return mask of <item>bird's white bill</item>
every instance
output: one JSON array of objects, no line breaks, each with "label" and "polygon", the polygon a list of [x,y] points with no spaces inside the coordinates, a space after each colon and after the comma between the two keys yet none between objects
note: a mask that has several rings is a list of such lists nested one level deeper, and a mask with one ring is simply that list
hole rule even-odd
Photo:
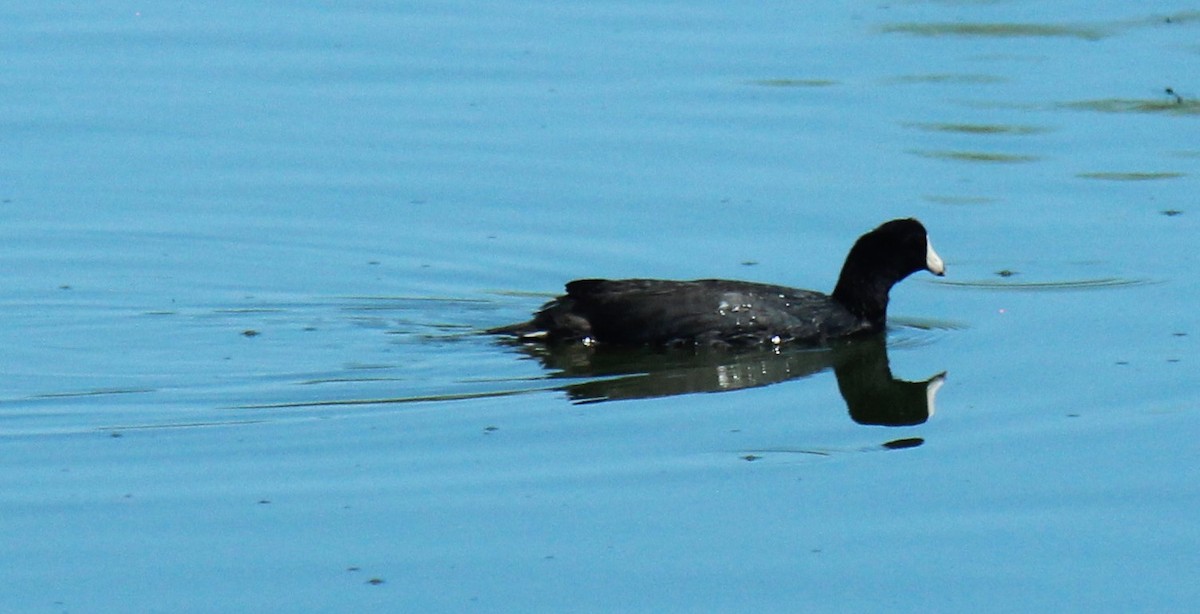
[{"label": "bird's white bill", "polygon": [[945,383],[945,373],[941,373],[931,379],[927,385],[926,390],[926,397],[928,416],[931,417],[935,414],[935,403],[936,395],[939,390]]},{"label": "bird's white bill", "polygon": [[943,276],[945,272],[944,262],[932,247],[932,243],[927,239],[927,244],[926,267],[929,271],[938,276]]}]

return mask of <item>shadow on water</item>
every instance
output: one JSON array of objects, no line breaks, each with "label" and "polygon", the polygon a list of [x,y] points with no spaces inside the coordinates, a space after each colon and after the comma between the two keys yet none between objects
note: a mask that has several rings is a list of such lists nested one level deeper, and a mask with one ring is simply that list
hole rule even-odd
[{"label": "shadow on water", "polygon": [[881,335],[844,342],[825,349],[771,348],[738,351],[712,350],[597,348],[575,344],[558,346],[518,344],[519,351],[538,360],[548,370],[552,371],[551,379],[565,378],[586,380],[561,387],[575,403],[593,403],[606,401],[649,398],[708,392],[721,392],[764,386],[801,378],[832,369],[835,373],[839,390],[854,421],[864,425],[909,426],[924,423],[934,413],[934,396],[946,377],[943,373],[923,381],[913,382],[895,379],[890,370],[885,337]]}]

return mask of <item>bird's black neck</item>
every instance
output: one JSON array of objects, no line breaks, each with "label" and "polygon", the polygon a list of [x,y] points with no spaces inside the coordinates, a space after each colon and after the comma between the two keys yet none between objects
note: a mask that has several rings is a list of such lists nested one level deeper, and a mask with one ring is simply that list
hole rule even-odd
[{"label": "bird's black neck", "polygon": [[881,330],[885,327],[890,290],[898,281],[897,276],[885,272],[875,271],[860,271],[852,262],[847,261],[840,275],[832,296],[842,306],[875,329]]}]

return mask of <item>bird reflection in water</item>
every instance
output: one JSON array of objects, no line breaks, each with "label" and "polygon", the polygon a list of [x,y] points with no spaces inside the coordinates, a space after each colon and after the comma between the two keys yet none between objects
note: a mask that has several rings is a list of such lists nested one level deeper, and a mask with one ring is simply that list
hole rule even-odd
[{"label": "bird reflection in water", "polygon": [[591,347],[581,344],[550,345],[534,343],[516,345],[524,353],[540,361],[554,378],[580,380],[562,387],[574,402],[584,403],[669,396],[705,392],[719,392],[763,386],[805,377],[830,369],[834,371],[840,392],[854,421],[864,425],[909,426],[924,423],[934,412],[934,398],[945,377],[944,372],[922,381],[897,380],[891,373],[884,334],[840,341],[827,348],[814,349],[779,347],[739,351],[721,350]]}]

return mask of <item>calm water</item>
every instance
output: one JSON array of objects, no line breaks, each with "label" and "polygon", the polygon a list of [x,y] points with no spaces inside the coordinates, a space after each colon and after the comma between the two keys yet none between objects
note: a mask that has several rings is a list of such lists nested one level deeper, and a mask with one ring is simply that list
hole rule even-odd
[{"label": "calm water", "polygon": [[[1192,572],[1200,565],[1200,413],[1196,181],[1200,165],[1200,14],[1180,4],[998,2],[856,3],[467,3],[168,6],[120,2],[3,4],[0,183],[0,541],[0,609],[26,612],[181,611],[1176,611],[1200,600]],[[694,360],[639,354],[609,360],[520,349],[474,333],[524,318],[568,279],[585,276],[734,277],[828,290],[852,239],[886,218],[921,217],[949,268],[945,280],[917,274],[893,292],[894,331],[849,371],[836,351]],[[857,411],[847,380],[919,385],[945,371],[934,413],[889,420]]]}]

